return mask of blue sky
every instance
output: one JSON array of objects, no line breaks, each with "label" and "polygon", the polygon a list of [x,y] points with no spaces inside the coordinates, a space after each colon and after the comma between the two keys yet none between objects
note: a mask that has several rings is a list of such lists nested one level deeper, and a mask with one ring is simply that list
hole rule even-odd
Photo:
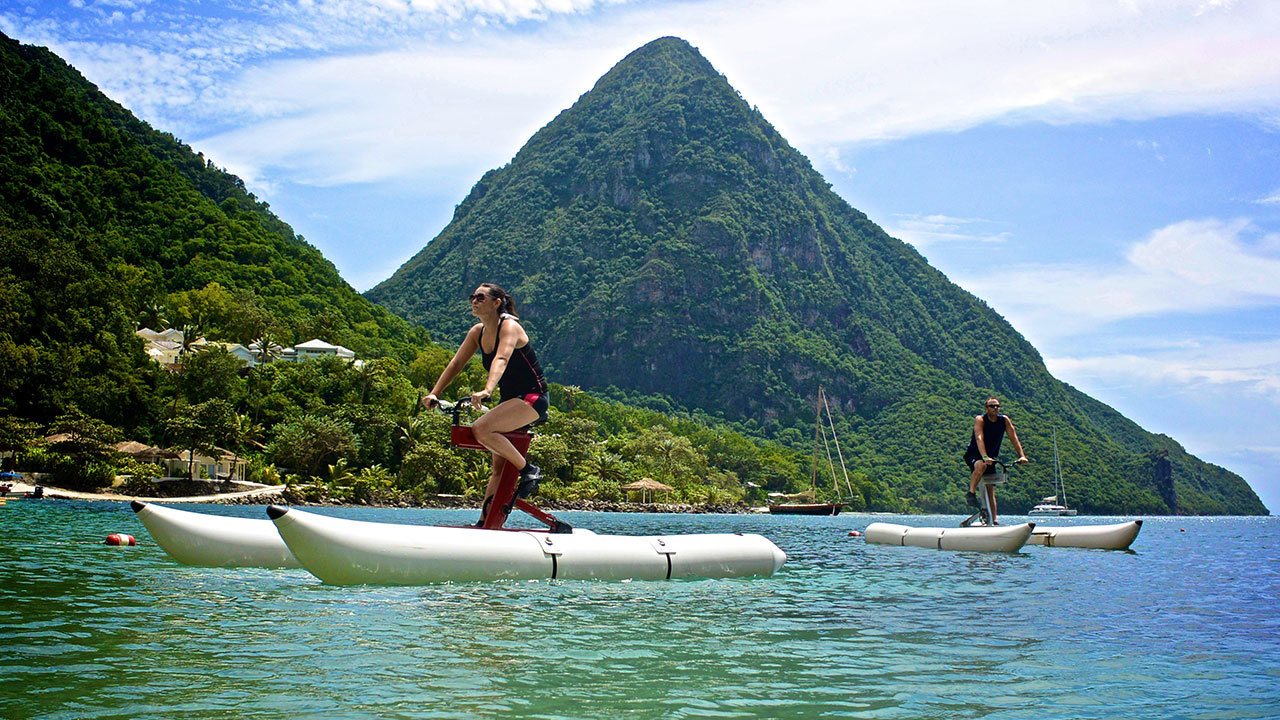
[{"label": "blue sky", "polygon": [[337,265],[347,280],[363,291],[386,277],[439,232],[482,172],[506,163],[527,139],[627,53],[654,38],[672,34],[689,40],[823,173],[841,195],[894,235],[911,243],[951,279],[988,301],[1039,348],[1052,372],[1155,432],[1170,434],[1197,455],[1242,474],[1274,512],[1280,502],[1280,3],[1257,0],[878,2],[803,0],[288,0],[0,0],[0,30],[23,42],[48,46],[141,118],[176,135],[234,173]]}]

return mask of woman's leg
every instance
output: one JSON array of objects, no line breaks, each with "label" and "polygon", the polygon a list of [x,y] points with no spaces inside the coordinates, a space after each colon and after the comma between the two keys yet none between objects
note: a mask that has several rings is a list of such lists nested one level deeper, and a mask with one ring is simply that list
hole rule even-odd
[{"label": "woman's leg", "polygon": [[492,500],[497,491],[502,473],[505,468],[506,462],[502,457],[496,454],[491,454],[492,464],[491,474],[484,493],[481,510],[481,515],[479,525],[483,525],[484,521],[488,514]]},{"label": "woman's leg", "polygon": [[491,454],[492,464],[491,474],[486,488],[485,495],[486,499],[495,493],[503,471],[505,467],[506,462],[502,457],[495,454]]},{"label": "woman's leg", "polygon": [[[504,401],[473,422],[472,429],[475,439],[497,456],[513,464],[519,469],[523,469],[526,463],[525,459],[509,440],[501,434],[521,428],[538,419],[538,412],[518,397]],[[498,477],[495,470],[494,478]],[[491,487],[494,481],[491,477]]]}]

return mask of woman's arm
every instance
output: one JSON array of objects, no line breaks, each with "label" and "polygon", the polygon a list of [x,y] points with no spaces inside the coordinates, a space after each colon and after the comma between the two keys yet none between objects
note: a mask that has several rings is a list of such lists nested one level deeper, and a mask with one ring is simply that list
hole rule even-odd
[{"label": "woman's arm", "polygon": [[453,357],[444,369],[434,385],[431,391],[423,400],[429,408],[438,402],[438,395],[445,390],[474,354],[479,345],[479,335],[483,329],[483,325],[477,323],[467,334]]}]

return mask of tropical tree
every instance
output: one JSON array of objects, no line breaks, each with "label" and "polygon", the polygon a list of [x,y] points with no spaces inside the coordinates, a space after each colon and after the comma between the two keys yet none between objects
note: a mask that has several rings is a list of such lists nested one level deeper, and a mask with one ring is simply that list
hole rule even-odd
[{"label": "tropical tree", "polygon": [[12,459],[8,462],[16,464],[18,457],[39,435],[39,425],[10,415],[0,414],[0,455],[12,454]]},{"label": "tropical tree", "polygon": [[620,483],[628,477],[628,465],[624,462],[623,457],[619,454],[608,451],[600,447],[587,456],[587,460],[584,464],[586,470],[599,479],[616,483]]},{"label": "tropical tree", "polygon": [[171,436],[189,452],[188,478],[195,480],[195,460],[197,452],[216,459],[220,450],[219,444],[233,440],[239,428],[236,414],[232,405],[225,400],[213,399],[189,407],[168,422],[168,428]]},{"label": "tropical tree", "polygon": [[61,483],[77,488],[100,487],[110,483],[114,476],[113,463],[118,454],[113,446],[120,441],[120,432],[111,425],[89,416],[73,405],[55,420],[51,428],[57,438],[48,448],[55,456],[54,473]]},{"label": "tropical tree", "polygon": [[400,468],[400,486],[421,496],[442,493],[458,494],[465,490],[464,481],[468,467],[462,456],[440,444],[430,443],[420,443],[412,448],[405,456]]},{"label": "tropical tree", "polygon": [[242,361],[220,346],[212,346],[185,356],[177,374],[178,384],[184,397],[189,403],[196,404],[215,399],[220,399],[236,405],[245,393],[245,382],[241,375],[244,368]]},{"label": "tropical tree", "polygon": [[581,387],[574,385],[566,385],[560,389],[563,396],[564,404],[567,411],[571,412],[575,410],[578,401],[583,392]]},{"label": "tropical tree", "polygon": [[334,461],[355,451],[356,441],[351,423],[324,416],[306,414],[277,426],[275,439],[268,445],[267,451],[277,464],[300,470],[312,477],[316,476],[319,469],[327,463]]}]

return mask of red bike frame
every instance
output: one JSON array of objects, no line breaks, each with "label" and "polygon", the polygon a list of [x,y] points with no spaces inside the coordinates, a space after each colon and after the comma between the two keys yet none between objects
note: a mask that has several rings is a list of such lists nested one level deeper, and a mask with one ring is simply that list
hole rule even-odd
[{"label": "red bike frame", "polygon": [[[502,529],[513,508],[518,508],[542,522],[552,530],[568,526],[526,500],[515,497],[519,475],[519,470],[501,458],[496,458],[501,464],[500,482],[494,495],[482,509],[481,527],[485,529]],[[489,451],[475,437],[471,427],[454,423],[450,431],[450,443],[453,447]],[[523,429],[502,434],[515,446],[522,457],[526,457],[533,435],[529,430]]]}]

